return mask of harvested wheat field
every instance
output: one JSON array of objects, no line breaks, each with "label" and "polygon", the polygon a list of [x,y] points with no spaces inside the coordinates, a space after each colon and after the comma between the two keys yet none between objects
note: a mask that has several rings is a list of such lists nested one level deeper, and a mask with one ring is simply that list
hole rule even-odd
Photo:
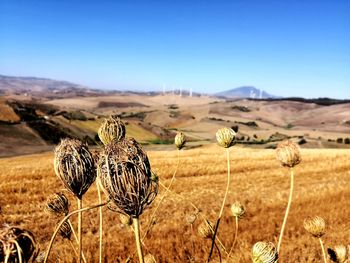
[{"label": "harvested wheat field", "polygon": [[[226,186],[227,171],[225,150],[217,145],[212,144],[201,148],[180,151],[180,164],[170,192],[167,193],[156,214],[155,223],[144,240],[144,254],[152,253],[158,262],[206,262],[212,240],[205,239],[198,234],[197,230],[204,217],[214,222],[220,209]],[[295,169],[295,186],[292,204],[286,227],[278,262],[322,262],[322,253],[318,240],[307,233],[303,226],[305,217],[318,215],[326,220],[326,233],[322,238],[326,248],[339,244],[350,245],[350,224],[348,220],[350,213],[350,150],[304,149],[302,153],[302,161]],[[251,248],[258,240],[272,241],[276,246],[288,199],[290,180],[288,168],[282,167],[276,159],[274,150],[249,149],[235,146],[230,148],[231,180],[226,205],[217,236],[228,251],[234,239],[235,221],[230,211],[230,205],[235,201],[240,201],[246,207],[246,213],[240,220],[237,241],[229,261],[224,248],[220,247],[222,260],[229,262],[251,262]],[[41,154],[0,159],[1,222],[20,226],[33,232],[40,246],[41,251],[45,250],[57,223],[62,219],[48,215],[43,209],[48,196],[63,189],[63,185],[55,175],[53,167],[53,152]],[[104,262],[125,262],[129,257],[133,263],[138,261],[133,233],[130,227],[122,224],[117,213],[103,207],[103,248]],[[160,178],[159,194],[151,205],[141,216],[141,236],[144,235],[152,213],[165,192],[161,184],[168,185],[176,168],[177,158],[177,150],[148,152],[152,168]],[[83,223],[83,249],[87,262],[98,262],[98,209],[84,212]],[[76,257],[69,242],[57,236],[48,262],[76,262]],[[83,198],[83,206],[98,204],[98,198],[95,183]],[[194,204],[201,211],[192,225],[188,222],[195,212]],[[63,190],[70,200],[72,211],[77,207],[73,196]],[[219,262],[219,255],[215,249],[212,262]],[[77,218],[73,216],[72,221],[76,227]]]}]

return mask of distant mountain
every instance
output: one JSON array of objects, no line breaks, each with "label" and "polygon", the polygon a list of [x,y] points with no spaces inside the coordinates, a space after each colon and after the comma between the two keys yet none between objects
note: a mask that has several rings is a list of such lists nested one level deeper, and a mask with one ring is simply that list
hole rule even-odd
[{"label": "distant mountain", "polygon": [[24,77],[8,76],[0,75],[0,95],[9,95],[14,94],[18,95],[33,96],[51,98],[56,98],[78,96],[90,96],[94,95],[96,96],[108,94],[111,92],[96,89],[92,89],[85,86],[66,81],[62,81],[49,79],[45,78],[29,77]]},{"label": "distant mountain", "polygon": [[263,99],[272,98],[278,98],[278,96],[272,95],[266,92],[267,91],[260,90],[252,86],[243,86],[241,87],[240,87],[221,92],[215,93],[215,96],[221,97],[232,98],[254,98],[259,99],[259,98]]}]

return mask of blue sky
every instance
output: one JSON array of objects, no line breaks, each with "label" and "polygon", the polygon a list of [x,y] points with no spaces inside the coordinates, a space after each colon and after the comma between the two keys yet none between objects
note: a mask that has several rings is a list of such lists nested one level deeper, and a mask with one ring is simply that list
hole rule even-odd
[{"label": "blue sky", "polygon": [[301,0],[251,1],[247,0],[217,1],[133,1],[23,0],[0,0],[0,74],[8,75],[45,77],[75,82],[97,88],[131,89],[138,90],[142,89],[161,90],[163,84],[169,89],[180,86],[200,92],[216,92],[244,85],[251,85],[276,95],[289,96],[350,98],[350,0]]}]

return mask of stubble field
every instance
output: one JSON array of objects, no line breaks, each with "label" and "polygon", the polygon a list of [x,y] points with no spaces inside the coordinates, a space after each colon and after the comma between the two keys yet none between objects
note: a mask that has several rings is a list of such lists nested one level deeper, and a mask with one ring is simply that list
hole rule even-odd
[{"label": "stubble field", "polygon": [[[144,252],[153,254],[158,262],[205,262],[210,248],[210,240],[201,238],[197,231],[198,226],[206,217],[214,222],[219,212],[225,189],[227,177],[227,171],[225,151],[217,145],[212,144],[198,149],[182,150],[180,154],[180,163],[173,186],[161,204],[156,214],[156,222],[144,241]],[[281,249],[279,262],[322,262],[322,256],[318,241],[307,233],[303,227],[303,220],[308,216],[318,215],[326,219],[327,231],[323,238],[326,248],[339,244],[349,245],[350,227],[349,219],[350,213],[350,150],[332,149],[303,149],[302,154],[302,162],[295,169],[295,186],[293,200]],[[230,205],[237,200],[246,206],[246,214],[239,222],[238,239],[230,262],[251,262],[251,249],[254,243],[261,240],[277,242],[288,199],[290,180],[288,169],[281,167],[275,157],[274,150],[250,149],[235,146],[230,148],[231,162],[231,182],[227,202],[218,235],[224,246],[229,250],[234,238],[235,221],[230,212]],[[42,250],[46,248],[56,224],[62,218],[55,218],[45,213],[43,209],[47,197],[64,188],[53,171],[53,152],[48,153],[0,159],[0,222],[23,227],[33,232]],[[132,257],[132,262],[137,262],[136,250],[132,230],[121,224],[118,214],[104,207],[104,228],[103,245],[104,262],[125,262],[128,257]],[[88,262],[98,262],[98,209],[84,213],[83,222],[83,250]],[[152,168],[158,175],[162,184],[168,185],[177,164],[177,151],[154,151],[148,152]],[[75,262],[74,252],[67,241],[58,236],[51,255],[51,262]],[[151,215],[164,193],[164,188],[160,187],[157,198],[141,217],[141,227],[143,232],[150,220]],[[83,199],[84,206],[98,203],[96,185],[92,186]],[[201,210],[196,221],[191,225],[186,221],[195,211],[190,202]],[[66,192],[70,199],[72,211],[77,207],[73,196]],[[221,249],[221,258],[226,259],[225,251]],[[220,257],[215,252],[214,259],[218,262]],[[77,220],[71,219],[75,225]]]}]

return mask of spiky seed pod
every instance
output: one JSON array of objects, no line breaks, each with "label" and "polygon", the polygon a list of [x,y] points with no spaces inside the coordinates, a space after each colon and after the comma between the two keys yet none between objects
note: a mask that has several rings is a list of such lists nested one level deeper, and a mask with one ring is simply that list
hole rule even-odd
[{"label": "spiky seed pod", "polygon": [[278,261],[278,253],[276,248],[274,244],[270,242],[264,242],[260,241],[260,242],[255,243],[252,249],[252,259],[253,263],[274,263]]},{"label": "spiky seed pod", "polygon": [[225,127],[220,129],[216,132],[216,138],[219,145],[225,148],[228,148],[234,145],[235,144],[235,140],[236,134],[234,130],[230,128]]},{"label": "spiky seed pod", "polygon": [[179,132],[178,132],[175,137],[174,142],[174,143],[178,150],[182,149],[184,146],[186,142],[186,138],[184,134],[185,133]]},{"label": "spiky seed pod", "polygon": [[33,261],[37,254],[37,245],[35,241],[34,235],[29,231],[21,228],[16,227],[12,227],[6,224],[0,231],[0,262],[4,262],[4,259],[8,256],[8,262],[12,262],[16,263],[19,262],[19,258],[21,258],[23,262],[28,262]]},{"label": "spiky seed pod", "polygon": [[132,218],[128,215],[123,214],[119,214],[119,218],[121,222],[124,226],[131,226],[133,223]]},{"label": "spiky seed pod", "polygon": [[300,149],[299,145],[289,140],[286,140],[280,143],[279,143],[276,149],[276,155],[277,159],[281,162],[282,166],[290,167],[291,168],[295,166],[301,162],[301,158]]},{"label": "spiky seed pod", "polygon": [[105,146],[109,144],[112,141],[117,142],[125,138],[126,131],[124,123],[118,118],[114,117],[115,116],[110,116],[110,117],[104,120],[100,127],[98,131],[98,135],[100,139]]},{"label": "spiky seed pod", "polygon": [[348,252],[349,254],[347,247],[343,245],[338,245],[333,248],[335,249],[329,248],[327,250],[331,260],[334,262],[339,263],[345,263],[348,257]]},{"label": "spiky seed pod", "polygon": [[326,227],[324,219],[318,216],[314,216],[316,217],[309,217],[305,219],[303,225],[307,232],[308,232],[315,237],[319,238],[323,236],[325,233],[325,227]]},{"label": "spiky seed pod", "polygon": [[152,181],[151,169],[147,155],[139,144],[133,138],[128,138],[116,143],[113,142],[106,146],[106,147],[100,156],[97,168],[97,172],[103,187],[110,200],[114,202],[117,207],[126,214],[132,217],[139,217],[147,206],[151,204],[158,192],[158,183]]},{"label": "spiky seed pod", "polygon": [[198,233],[204,238],[212,239],[214,234],[214,229],[215,227],[213,223],[207,219],[205,219],[198,227]]},{"label": "spiky seed pod", "polygon": [[70,240],[72,232],[71,226],[70,225],[66,220],[61,226],[59,230],[59,234],[64,238]]},{"label": "spiky seed pod", "polygon": [[144,258],[144,263],[157,263],[156,259],[155,258],[152,254],[147,254]]},{"label": "spiky seed pod", "polygon": [[238,201],[234,202],[231,206],[231,211],[233,216],[236,217],[240,218],[244,215],[245,211],[245,207],[239,202]]},{"label": "spiky seed pod", "polygon": [[89,151],[87,145],[83,144],[81,141],[73,139],[63,139],[59,145],[55,149],[54,167],[56,174],[60,179],[63,183],[67,189],[80,199],[83,198],[82,197],[89,188],[96,178],[96,172],[94,166],[94,161],[92,155]]},{"label": "spiky seed pod", "polygon": [[55,215],[67,215],[69,211],[69,201],[67,197],[62,193],[55,193],[47,198],[46,204],[44,210],[46,212]]}]

